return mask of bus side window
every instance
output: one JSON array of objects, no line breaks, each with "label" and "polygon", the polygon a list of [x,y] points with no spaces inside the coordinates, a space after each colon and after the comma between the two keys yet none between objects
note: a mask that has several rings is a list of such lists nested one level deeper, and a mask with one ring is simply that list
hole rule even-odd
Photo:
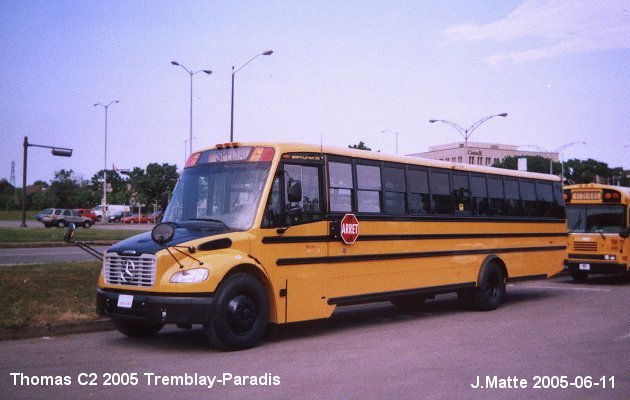
[{"label": "bus side window", "polygon": [[453,215],[453,208],[451,198],[451,192],[450,188],[449,175],[448,171],[432,170],[429,175],[430,188],[432,204],[432,210],[434,214]]},{"label": "bus side window", "polygon": [[329,180],[329,191],[330,212],[348,212],[352,211],[352,192],[353,186],[352,165],[348,163],[332,162],[328,162]]}]

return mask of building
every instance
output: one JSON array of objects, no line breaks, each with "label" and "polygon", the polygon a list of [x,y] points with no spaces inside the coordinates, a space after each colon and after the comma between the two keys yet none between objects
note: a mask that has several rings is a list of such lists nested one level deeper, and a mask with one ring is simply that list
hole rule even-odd
[{"label": "building", "polygon": [[559,162],[559,154],[551,152],[529,151],[520,150],[518,145],[495,144],[472,142],[459,142],[429,147],[429,151],[408,155],[414,157],[419,157],[468,164],[490,166],[508,157],[540,156],[551,160],[555,162]]}]

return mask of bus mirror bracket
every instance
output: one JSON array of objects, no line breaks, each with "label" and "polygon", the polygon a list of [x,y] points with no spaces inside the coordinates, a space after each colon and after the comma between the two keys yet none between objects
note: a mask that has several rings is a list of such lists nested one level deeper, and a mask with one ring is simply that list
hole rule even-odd
[{"label": "bus mirror bracket", "polygon": [[107,245],[102,243],[94,242],[75,241],[74,239],[76,232],[76,226],[74,223],[70,223],[64,235],[64,239],[63,240],[67,243],[74,244],[82,250],[91,255],[99,260],[103,260],[102,253],[90,246],[99,245]]}]

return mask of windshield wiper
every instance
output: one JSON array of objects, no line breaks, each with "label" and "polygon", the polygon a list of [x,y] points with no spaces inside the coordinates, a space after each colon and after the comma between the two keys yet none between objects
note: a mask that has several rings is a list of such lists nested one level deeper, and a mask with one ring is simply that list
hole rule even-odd
[{"label": "windshield wiper", "polygon": [[222,220],[210,218],[191,218],[186,221],[200,221],[217,223],[222,225],[225,229],[229,231],[230,229]]}]

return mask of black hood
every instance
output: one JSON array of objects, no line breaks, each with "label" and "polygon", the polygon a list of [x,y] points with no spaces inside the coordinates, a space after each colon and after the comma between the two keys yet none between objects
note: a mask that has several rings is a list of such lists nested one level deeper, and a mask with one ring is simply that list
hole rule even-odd
[{"label": "black hood", "polygon": [[189,241],[222,233],[226,233],[226,230],[217,230],[189,228],[176,228],[173,239],[164,245],[161,245],[153,241],[151,237],[151,232],[142,233],[123,240],[110,247],[106,252],[114,252],[120,255],[129,255],[156,254],[158,251],[170,246],[178,245]]}]

